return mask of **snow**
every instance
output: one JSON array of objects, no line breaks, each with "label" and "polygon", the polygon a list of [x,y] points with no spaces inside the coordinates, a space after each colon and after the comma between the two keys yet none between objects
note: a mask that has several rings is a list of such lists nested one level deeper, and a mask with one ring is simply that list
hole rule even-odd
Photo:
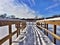
[{"label": "snow", "polygon": [[56,21],[54,20],[59,21],[60,19],[60,17],[56,18],[54,18],[48,19],[39,20],[36,22],[43,21]]},{"label": "snow", "polygon": [[45,21],[54,20],[60,20],[60,17],[56,18],[52,18],[50,19],[44,19]]},{"label": "snow", "polygon": [[[47,36],[45,36],[44,34],[43,35],[41,34],[42,32],[40,33],[40,31],[38,30],[38,28],[36,27],[36,25],[32,25],[32,22],[31,23],[30,22],[27,24],[26,31],[25,31],[26,33],[24,33],[22,32],[22,35],[21,36],[20,35],[17,41],[18,44],[17,45],[41,45],[41,41],[42,41],[43,45],[46,45],[47,44],[47,45],[50,45],[51,44],[51,45],[54,45],[49,39]],[[26,38],[23,38],[24,40],[20,39],[23,34],[23,37],[26,37]],[[43,36],[45,38],[45,41],[43,40]],[[13,43],[13,45],[17,43]],[[40,38],[41,38],[41,41],[40,41]],[[34,22],[33,24],[35,24]],[[48,39],[46,40],[46,38]],[[22,40],[21,42],[20,40]],[[45,41],[47,41],[46,43]],[[40,34],[38,35],[38,34]],[[41,37],[39,38],[39,37]],[[16,40],[15,40],[16,41]],[[18,41],[19,40],[19,41]]]},{"label": "snow", "polygon": [[9,34],[8,31],[8,26],[9,25],[0,27],[0,39],[1,39]]},{"label": "snow", "polygon": [[15,24],[13,24],[12,27],[12,32],[16,31],[17,30],[15,26]]},{"label": "snow", "polygon": [[22,21],[20,19],[16,19],[4,18],[0,18],[0,21]]},{"label": "snow", "polygon": [[[1,26],[0,29],[0,39],[4,38],[5,36],[9,35],[9,31],[8,27],[10,26],[6,25],[8,26]],[[16,30],[15,25],[14,23],[12,26],[12,32],[14,32]],[[14,34],[16,35],[12,36],[12,41],[14,41],[17,37],[16,36],[18,35]],[[8,45],[9,44],[9,40],[8,40],[1,45]]]}]

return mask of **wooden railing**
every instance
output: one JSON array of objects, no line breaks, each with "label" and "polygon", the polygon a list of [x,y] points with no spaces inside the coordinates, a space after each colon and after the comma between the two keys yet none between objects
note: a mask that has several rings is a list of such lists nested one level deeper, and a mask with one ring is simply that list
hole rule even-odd
[{"label": "wooden railing", "polygon": [[[60,26],[60,19],[59,21],[60,17],[59,19],[55,18],[51,19],[48,19],[40,20],[36,22],[38,28],[41,28],[39,29],[44,30],[44,32],[48,37],[48,34],[51,34],[52,35],[54,39],[53,41],[56,45],[56,40],[60,40],[60,35],[59,37],[56,33],[57,29],[57,26]],[[53,32],[49,31],[48,27],[50,23],[51,24],[53,25]],[[44,26],[43,27],[43,25],[44,25]]]},{"label": "wooden railing", "polygon": [[[5,19],[1,20],[0,21],[0,27],[3,26],[4,26],[8,25],[9,27],[8,26],[9,30],[9,35],[8,35],[5,37],[1,39],[0,40],[0,45],[1,45],[6,41],[9,39],[9,45],[13,44],[12,43],[12,36],[17,33],[17,38],[20,34],[20,29],[24,29],[26,26],[26,22],[24,21],[17,20],[11,19],[13,20],[6,20],[8,19],[4,20]],[[13,32],[12,31],[12,24],[15,24],[17,30]],[[21,25],[23,26],[20,26]],[[0,31],[1,31],[1,30],[0,29]]]}]

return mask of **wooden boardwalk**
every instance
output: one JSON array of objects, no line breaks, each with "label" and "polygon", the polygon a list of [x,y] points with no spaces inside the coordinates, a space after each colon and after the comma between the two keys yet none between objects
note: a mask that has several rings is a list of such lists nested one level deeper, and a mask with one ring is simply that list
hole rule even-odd
[{"label": "wooden boardwalk", "polygon": [[[48,38],[48,34],[52,35],[54,39],[53,39],[53,43],[52,43],[52,41],[50,41],[51,42],[50,45],[54,43],[54,44],[56,44],[56,40],[59,40],[60,41],[60,36],[56,34],[56,31],[57,31],[57,26],[60,26],[60,17],[57,18],[50,18],[50,19],[48,18],[48,19],[35,20],[35,21],[33,21],[31,20],[31,21],[26,21],[26,20],[19,20],[19,19],[0,19],[0,27],[8,25],[8,29],[9,29],[9,34],[6,36],[4,38],[0,39],[0,45],[2,45],[3,43],[9,39],[9,45],[12,45],[14,43],[14,41],[12,41],[12,37],[13,35],[18,34],[16,35],[18,37],[15,39],[22,37],[21,39],[23,38],[23,43],[22,40],[21,41],[17,41],[17,42],[15,41],[16,43],[21,42],[21,43],[19,43],[19,45],[25,44],[24,45],[27,45],[30,44],[30,45],[44,45],[44,44],[48,44],[49,41],[50,39]],[[53,32],[49,31],[48,27],[49,27],[49,24],[52,24],[53,25]],[[15,24],[16,29],[18,29],[16,31],[12,32],[12,24]],[[23,33],[23,35],[21,35],[21,31],[23,31],[26,30],[26,32]],[[45,40],[44,36],[47,37]],[[41,36],[43,35],[43,37],[41,38]],[[49,39],[46,41],[47,38]],[[27,24],[27,22],[30,24]],[[43,32],[41,33],[41,31]],[[23,37],[24,35],[25,37]],[[30,23],[30,22],[32,22]],[[26,32],[28,32],[26,33]],[[27,33],[29,33],[27,34]],[[31,36],[31,35],[33,35]],[[30,39],[31,38],[31,40]],[[24,40],[24,39],[26,39]],[[34,20],[34,19],[33,20]],[[26,33],[26,34],[25,33]],[[44,34],[44,35],[43,34]],[[27,35],[28,35],[28,36]],[[26,41],[27,40],[27,41]],[[33,43],[32,42],[33,42]],[[43,42],[43,43],[42,43]]]}]

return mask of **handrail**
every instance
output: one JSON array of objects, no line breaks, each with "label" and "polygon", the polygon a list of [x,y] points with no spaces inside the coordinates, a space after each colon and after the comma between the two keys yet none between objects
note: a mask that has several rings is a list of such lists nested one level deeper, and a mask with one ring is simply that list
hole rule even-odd
[{"label": "handrail", "polygon": [[[26,26],[26,22],[25,21],[21,21],[17,19],[10,19],[12,20],[8,19],[7,20],[5,19],[1,20],[0,18],[0,27],[3,26],[4,26],[8,25],[9,27],[9,35],[5,36],[4,38],[0,39],[0,45],[2,44],[9,39],[9,45],[13,44],[12,43],[12,36],[15,34],[17,34],[17,38],[18,37],[20,33],[20,29],[24,29]],[[16,24],[15,25],[17,29],[16,31],[12,32],[12,27],[11,29],[12,24]],[[20,26],[21,24],[22,26],[23,27]]]},{"label": "handrail", "polygon": [[9,35],[7,35],[7,36],[0,40],[0,44],[2,44],[3,43],[15,34],[17,33],[17,29],[16,31]]},{"label": "handrail", "polygon": [[[44,32],[48,37],[48,33],[52,35],[54,38],[54,42],[56,45],[56,39],[59,40],[60,40],[60,36],[56,35],[56,32],[57,28],[56,30],[57,26],[60,26],[60,17],[58,18],[53,18],[40,20],[36,21],[36,24],[39,25],[39,28],[44,30]],[[51,24],[53,25],[53,30],[54,28],[53,32],[52,32],[48,30],[48,25]],[[43,24],[44,26],[45,27],[42,26]]]},{"label": "handrail", "polygon": [[58,25],[60,25],[60,20],[41,20],[37,21],[37,22],[49,24]]},{"label": "handrail", "polygon": [[57,35],[47,29],[40,26],[37,26],[41,28],[52,35],[52,36],[58,40],[60,40],[60,36]]}]

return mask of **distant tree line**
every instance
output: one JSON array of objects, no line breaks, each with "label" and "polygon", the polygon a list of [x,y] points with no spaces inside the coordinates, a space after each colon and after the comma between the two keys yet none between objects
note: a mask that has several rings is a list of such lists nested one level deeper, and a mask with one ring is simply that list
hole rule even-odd
[{"label": "distant tree line", "polygon": [[6,18],[7,14],[2,14],[1,13],[0,18]]},{"label": "distant tree line", "polygon": [[60,17],[60,15],[54,15],[50,17],[46,17],[46,19],[53,18],[55,18]]},{"label": "distant tree line", "polygon": [[[11,15],[9,16],[5,13],[6,14],[2,14],[1,13],[0,18],[10,18],[14,19],[18,19],[20,18],[16,18],[15,15]],[[60,15],[54,15],[50,17],[48,17],[44,18],[46,17],[38,18],[36,15],[35,19],[41,19],[39,20],[43,19],[47,19],[52,18],[60,17]],[[23,19],[25,19],[24,17]]]},{"label": "distant tree line", "polygon": [[[50,17],[45,17],[39,18],[37,19],[42,19],[40,20],[45,19],[55,18],[60,17],[60,15],[54,15]],[[37,18],[36,16],[35,18]]]},{"label": "distant tree line", "polygon": [[7,16],[6,12],[5,14],[1,14],[0,17],[1,18],[15,18],[15,16],[13,15]]}]

